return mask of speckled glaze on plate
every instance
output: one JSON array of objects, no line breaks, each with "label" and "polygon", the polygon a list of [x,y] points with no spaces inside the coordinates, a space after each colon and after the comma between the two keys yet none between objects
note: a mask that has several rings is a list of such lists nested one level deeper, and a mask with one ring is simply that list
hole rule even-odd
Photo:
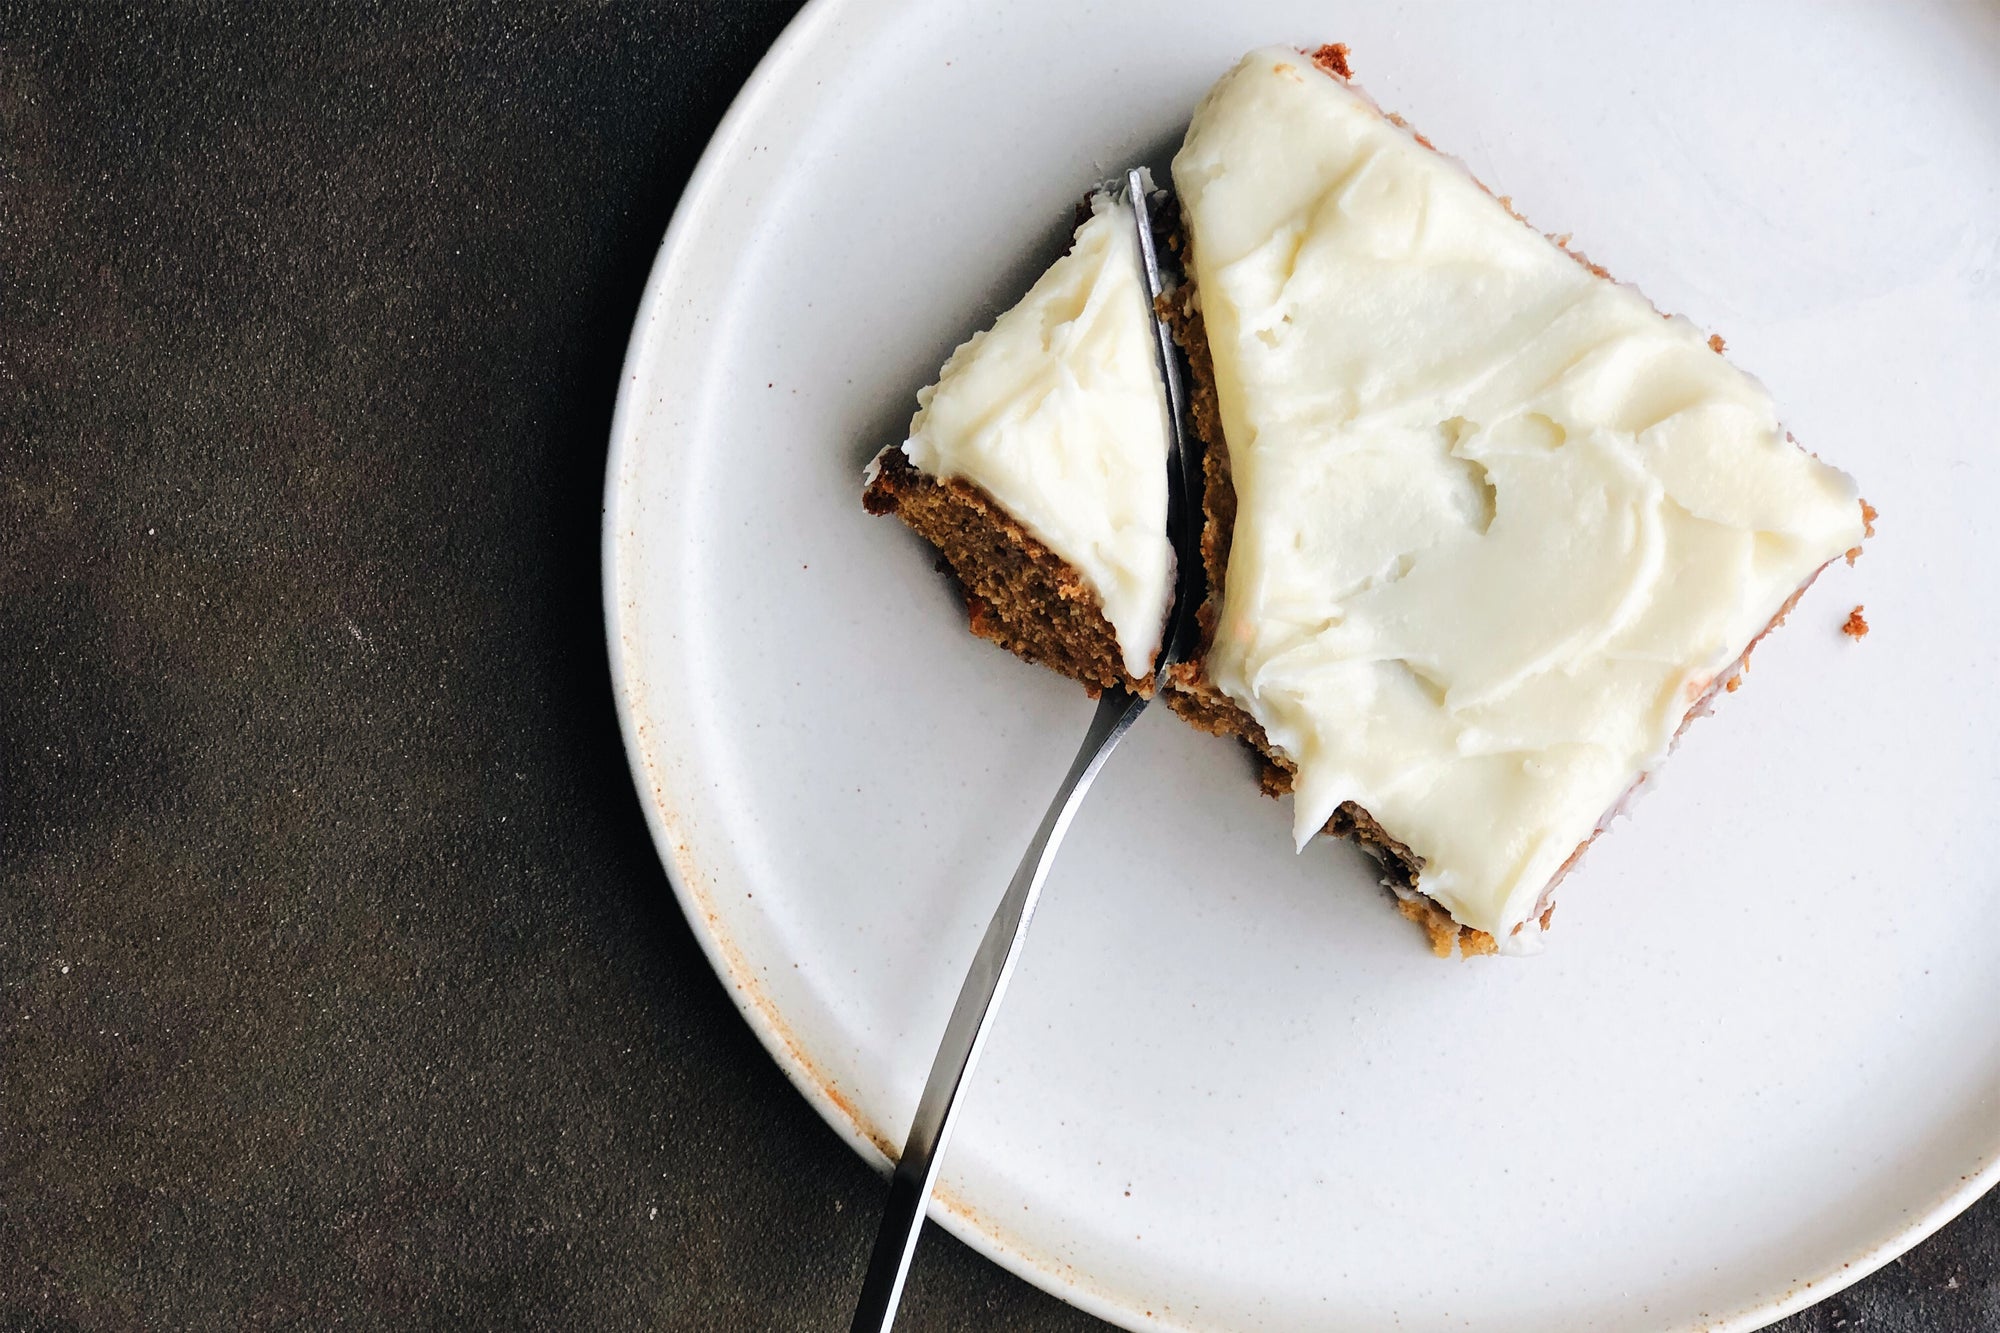
[{"label": "speckled glaze on plate", "polygon": [[[1729,342],[1733,359],[1769,383],[1801,441],[1857,475],[1885,517],[1861,565],[1830,569],[1730,695],[1567,883],[1544,957],[1440,964],[1342,844],[1290,853],[1285,812],[1259,795],[1242,755],[1157,713],[1141,720],[1073,831],[950,1156],[938,1219],[999,1262],[1120,1325],[1176,1329],[1749,1330],[1840,1288],[1926,1235],[2000,1176],[2000,976],[1984,941],[2000,884],[2000,610],[1987,543],[2000,493],[2000,138],[2000,11],[1989,3],[1496,5],[820,0],[801,15],[747,85],[687,189],[640,308],[614,429],[603,541],[611,663],[633,771],[677,892],[719,973],[776,1059],[829,1122],[872,1158],[899,1142],[965,961],[1090,712],[1079,690],[966,635],[956,598],[908,532],[859,510],[860,465],[906,426],[916,388],[1062,248],[1072,202],[1101,175],[1138,160],[1163,168],[1196,98],[1247,47],[1347,41],[1363,84],[1550,230]],[[1838,630],[1858,602],[1876,628],[1858,644]]]}]

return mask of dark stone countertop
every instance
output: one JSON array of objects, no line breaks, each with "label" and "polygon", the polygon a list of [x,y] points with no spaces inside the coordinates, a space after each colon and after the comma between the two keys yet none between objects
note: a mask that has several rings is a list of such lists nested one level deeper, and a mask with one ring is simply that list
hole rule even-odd
[{"label": "dark stone countertop", "polygon": [[[598,499],[617,369],[645,275],[677,195],[715,120],[794,6],[753,3],[273,7],[21,5],[0,0],[0,1330],[425,1328],[843,1329],[883,1191],[766,1059],[703,961],[650,848],[613,720],[598,606]],[[1990,1199],[1904,1260],[1783,1327],[1923,1332],[2000,1329],[2000,1203]],[[906,1328],[1080,1330],[1098,1326],[935,1232],[921,1253]]]}]

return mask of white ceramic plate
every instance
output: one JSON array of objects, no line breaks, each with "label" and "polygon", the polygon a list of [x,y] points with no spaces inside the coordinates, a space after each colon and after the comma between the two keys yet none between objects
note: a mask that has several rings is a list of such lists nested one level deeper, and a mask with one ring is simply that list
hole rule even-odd
[{"label": "white ceramic plate", "polygon": [[[1709,329],[1773,388],[1800,440],[1856,474],[1885,517],[1859,568],[1833,567],[1713,719],[1695,727],[1655,788],[1566,884],[1548,953],[1534,960],[1433,961],[1346,845],[1289,851],[1285,811],[1260,796],[1238,751],[1153,713],[1118,755],[1071,836],[948,1162],[939,1220],[1003,1264],[1106,1318],[1139,1329],[1749,1329],[1825,1295],[1920,1239],[2000,1176],[2000,976],[1989,935],[2000,874],[2000,616],[1990,544],[2000,491],[2000,10],[1989,3],[1551,5],[820,0],[799,18],[744,90],[687,190],[642,304],[614,430],[604,546],[613,668],[634,771],[682,904],[750,1022],[807,1098],[868,1157],[899,1144],[964,964],[1090,713],[1081,691],[966,635],[956,599],[910,534],[858,507],[862,461],[905,428],[916,389],[1062,247],[1072,202],[1100,176],[1140,158],[1163,167],[1197,97],[1244,49],[1269,41],[1351,43],[1360,80],[1548,228]],[[1836,628],[1863,601],[1876,632],[1856,645]]]}]

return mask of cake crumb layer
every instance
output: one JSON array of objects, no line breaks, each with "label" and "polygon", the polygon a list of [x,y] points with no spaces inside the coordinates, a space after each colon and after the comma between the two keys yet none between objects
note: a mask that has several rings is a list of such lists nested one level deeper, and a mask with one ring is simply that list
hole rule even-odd
[{"label": "cake crumb layer", "polygon": [[1079,681],[1094,698],[1106,688],[1122,688],[1151,697],[1153,680],[1126,675],[1117,638],[1089,584],[1073,566],[1054,553],[977,486],[962,480],[938,480],[919,471],[898,448],[881,455],[862,497],[871,515],[894,515],[933,546],[964,594],[970,631],[1028,660]]}]

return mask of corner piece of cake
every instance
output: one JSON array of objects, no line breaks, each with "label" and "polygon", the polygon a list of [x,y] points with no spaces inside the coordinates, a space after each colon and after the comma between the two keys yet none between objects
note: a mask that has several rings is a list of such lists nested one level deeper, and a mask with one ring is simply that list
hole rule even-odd
[{"label": "corner piece of cake", "polygon": [[871,513],[894,513],[938,549],[965,592],[973,632],[1082,682],[1093,693],[1118,687],[1149,695],[1172,587],[1173,557],[1167,533],[1168,406],[1157,366],[1156,334],[1132,208],[1102,191],[1091,196],[1070,248],[1015,306],[952,353],[935,384],[922,390],[906,442],[881,451],[866,472],[864,502]]},{"label": "corner piece of cake", "polygon": [[[1171,316],[1193,372],[1191,401],[1206,468],[1202,655],[1169,674],[1167,700],[1194,725],[1245,740],[1263,756],[1267,791],[1290,794],[1297,844],[1322,831],[1360,841],[1439,954],[1532,951],[1550,918],[1553,889],[1599,832],[1824,567],[1862,542],[1865,508],[1851,479],[1794,444],[1760,383],[1727,363],[1714,340],[1527,226],[1468,173],[1352,86],[1343,47],[1308,55],[1281,47],[1253,51],[1201,101],[1173,167],[1186,275]],[[943,549],[967,585],[976,629],[1096,685],[1107,685],[1105,640],[1008,589],[1097,585],[1045,514],[1003,493],[1012,473],[974,475],[957,455],[922,442],[976,339],[952,358],[899,455],[891,450],[869,488],[870,508],[895,508]],[[1164,499],[1076,462],[1092,481],[1071,498],[1137,523],[1163,523]],[[968,414],[987,424],[1044,410],[1029,377],[994,374],[983,381],[1007,401],[968,396]],[[909,495],[953,494],[951,519],[912,516]],[[980,555],[972,578],[941,536]],[[1163,446],[1149,445],[1153,485],[1164,488]],[[1064,435],[1075,461],[1107,448]],[[1155,638],[1163,594],[1142,617]],[[1150,657],[1126,652],[1127,673]]]}]

